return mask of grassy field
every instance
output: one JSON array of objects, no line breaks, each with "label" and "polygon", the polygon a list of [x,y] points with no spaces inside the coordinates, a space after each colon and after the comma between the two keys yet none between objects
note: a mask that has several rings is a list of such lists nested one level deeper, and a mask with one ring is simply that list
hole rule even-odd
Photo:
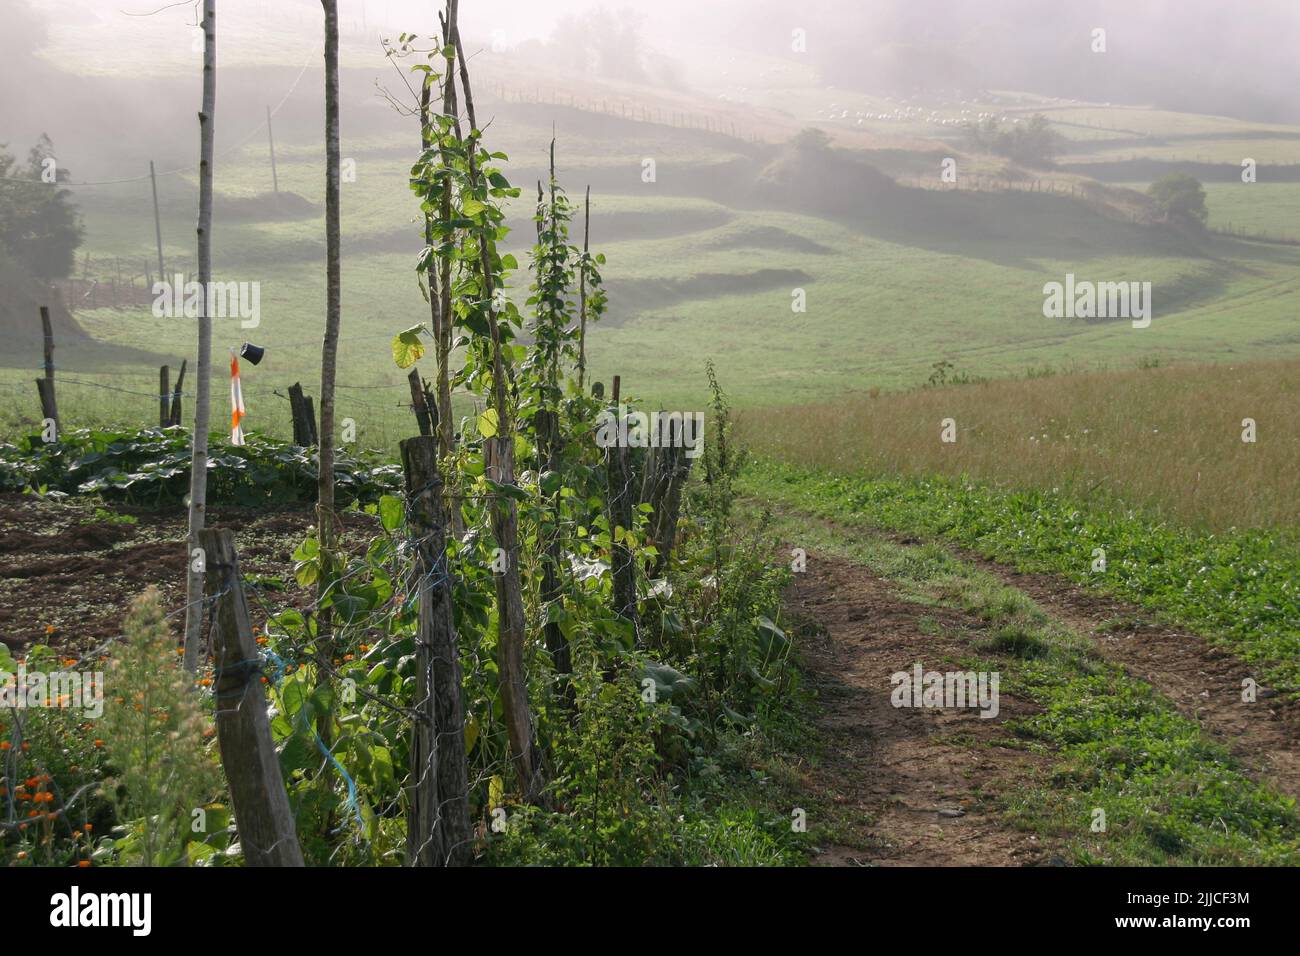
[{"label": "grassy field", "polygon": [[1294,697],[1300,693],[1300,548],[1292,535],[1271,530],[1209,533],[1162,522],[1143,511],[1118,509],[1052,488],[1011,491],[963,479],[878,477],[866,473],[842,476],[800,466],[768,461],[750,470],[743,486],[756,503],[797,509],[810,517],[951,541],[1023,571],[1046,572],[1134,601],[1221,644],[1261,670],[1268,680]]},{"label": "grassy field", "polygon": [[[1232,528],[1294,528],[1300,493],[1300,439],[1292,425],[1300,414],[1300,361],[1195,366],[1069,375],[1042,368],[1032,377],[915,390],[799,407],[750,410],[742,415],[745,437],[758,453],[842,474],[922,476],[938,474],[1017,489],[1049,488],[1148,512],[1157,518],[1220,531]],[[941,422],[950,417],[956,423],[955,442],[943,442]],[[1243,419],[1256,422],[1256,442],[1243,442]]]},{"label": "grassy field", "polygon": [[[812,404],[916,387],[943,361],[958,375],[1016,379],[1035,369],[1122,370],[1151,364],[1239,363],[1299,355],[1300,248],[1215,237],[1190,238],[1125,222],[1093,205],[1058,194],[903,189],[889,196],[846,196],[814,208],[752,189],[779,146],[498,96],[518,79],[499,73],[486,55],[481,111],[493,118],[489,142],[512,157],[505,172],[525,193],[513,206],[507,248],[524,262],[531,235],[529,192],[545,169],[546,149],[554,131],[559,177],[575,199],[592,183],[592,247],[608,255],[609,312],[587,344],[594,379],[622,375],[624,391],[665,407],[703,408],[705,361],[711,358],[738,407]],[[785,111],[780,130],[815,124],[905,180],[924,179],[961,140],[957,119],[979,110],[1019,117],[1043,109],[1070,139],[1065,162],[1156,157],[1208,161],[1207,147],[1225,164],[1250,154],[1265,166],[1297,160],[1300,130],[1211,116],[1061,102],[1004,90],[977,100],[874,97],[827,90],[789,64],[755,60],[712,75],[728,109]],[[275,395],[297,380],[317,392],[324,291],[321,153],[317,126],[277,125],[279,187],[302,198],[296,211],[275,213],[267,199],[271,173],[257,110],[239,98],[224,102],[216,176],[215,272],[218,279],[261,283],[261,324],[252,330],[219,321],[214,339],[216,406],[225,407],[225,350],[248,339],[269,349],[266,363],[244,370],[249,429],[287,434],[288,405]],[[414,272],[420,229],[406,177],[415,152],[415,126],[375,97],[354,126],[344,123],[343,153],[356,170],[343,189],[343,346],[340,415],[355,420],[362,443],[389,446],[410,428],[403,378],[388,355],[390,335],[428,316]],[[156,417],[157,365],[193,356],[195,329],[187,319],[156,319],[142,307],[77,311],[93,340],[152,353],[123,364],[88,343],[60,344],[61,408],[71,423],[144,423]],[[118,267],[140,276],[155,258],[148,180],[77,190],[85,221],[89,274],[107,283]],[[1148,281],[1153,285],[1153,325],[1043,318],[1043,285],[1071,273],[1082,279]],[[1208,185],[1212,226],[1285,235],[1300,208],[1300,184],[1268,183]],[[183,171],[159,177],[167,271],[194,268],[195,175]],[[260,6],[234,7],[224,64],[236,71],[266,62],[269,43],[287,45],[304,30],[291,10],[256,38],[241,31],[242,18]],[[35,350],[0,367],[0,388],[16,397],[0,413],[0,436],[28,426],[35,420]],[[147,31],[157,71],[187,71],[189,28],[180,23]],[[392,86],[400,83],[369,35],[347,23],[344,66],[387,70]],[[47,55],[87,71],[123,75],[120,58],[77,59],[76,37],[54,38]],[[994,176],[1000,165],[989,157],[963,157],[964,170]],[[288,87],[288,109],[317,95],[306,80]],[[507,291],[522,302],[529,278],[520,272]],[[114,22],[124,44],[145,27]],[[640,179],[645,157],[658,163],[655,182]],[[766,80],[741,88],[741,66]],[[806,293],[806,312],[791,311],[796,288]],[[561,76],[538,76],[537,90],[564,82]]]}]

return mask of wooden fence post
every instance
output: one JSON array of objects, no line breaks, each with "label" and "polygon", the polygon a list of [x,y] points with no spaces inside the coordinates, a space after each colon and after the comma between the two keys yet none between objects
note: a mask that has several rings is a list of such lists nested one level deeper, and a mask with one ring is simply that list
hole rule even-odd
[{"label": "wooden fence post", "polygon": [[40,306],[39,311],[43,332],[44,378],[36,380],[42,408],[42,418],[54,420],[56,433],[60,432],[55,390],[54,373],[55,369],[53,360],[54,342],[48,306]]},{"label": "wooden fence post", "polygon": [[415,541],[419,617],[416,638],[416,680],[410,761],[411,771],[407,817],[407,864],[417,866],[468,865],[472,850],[468,805],[468,772],[465,742],[459,647],[453,619],[452,584],[446,554],[447,518],[438,463],[438,439],[431,433],[399,442],[405,478],[408,524]]},{"label": "wooden fence post", "polygon": [[170,410],[169,405],[170,389],[169,366],[163,364],[160,368],[159,381],[159,428],[167,428],[170,420]]},{"label": "wooden fence post", "polygon": [[[552,659],[557,678],[559,700],[571,710],[575,701],[573,685],[570,679],[572,672],[572,655],[569,643],[557,621],[549,620],[549,615],[543,629],[545,645]],[[544,532],[544,551],[540,597],[543,607],[548,609],[562,599],[561,570],[565,563],[559,535],[559,516],[557,508],[556,526]],[[560,419],[557,412],[549,409],[539,409],[534,416],[533,422],[543,469],[553,471],[558,468],[563,444],[562,440]]]},{"label": "wooden fence post", "polygon": [[[627,544],[619,540],[618,529],[630,530],[633,526],[632,516],[637,492],[632,489],[632,479],[628,447],[617,437],[606,449],[606,468],[609,530],[613,541],[611,548],[611,567],[613,578],[613,605],[615,612],[633,624],[634,632],[638,631],[635,565],[631,551]],[[620,376],[614,376],[612,389],[613,412],[621,432],[623,412],[620,402]]]},{"label": "wooden fence post", "polygon": [[318,437],[313,405],[311,399],[304,395],[301,383],[296,383],[288,389],[291,409],[294,443],[302,447],[312,447],[318,445]]},{"label": "wooden fence post", "polygon": [[198,536],[204,554],[206,599],[216,601],[217,611],[211,634],[215,671],[216,724],[222,763],[230,790],[240,843],[247,866],[304,866],[303,860],[274,742],[271,734],[264,691],[260,680],[261,666],[240,577],[233,532],[228,529],[204,529]]},{"label": "wooden fence post", "polygon": [[648,533],[649,542],[659,552],[651,567],[651,577],[658,576],[664,569],[675,545],[677,524],[680,511],[682,489],[689,474],[692,460],[686,456],[685,418],[680,422],[675,418],[658,418],[653,429],[658,446],[649,448],[641,500],[652,505]]},{"label": "wooden fence post", "polygon": [[421,437],[436,434],[438,426],[438,413],[437,406],[427,382],[422,382],[417,369],[413,368],[408,376],[412,400],[412,407],[416,417]]},{"label": "wooden fence post", "polygon": [[183,359],[174,388],[169,419],[171,425],[180,425],[182,416],[182,386],[186,368],[187,360]]}]

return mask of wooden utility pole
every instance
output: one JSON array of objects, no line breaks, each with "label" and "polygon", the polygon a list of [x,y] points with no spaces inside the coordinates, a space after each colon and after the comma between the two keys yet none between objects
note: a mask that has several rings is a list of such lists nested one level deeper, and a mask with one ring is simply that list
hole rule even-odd
[{"label": "wooden utility pole", "polygon": [[278,179],[275,155],[274,141],[272,127],[272,117],[269,105],[266,108],[266,114],[271,168],[273,179],[273,191],[278,196]]},{"label": "wooden utility pole", "polygon": [[165,274],[161,232],[160,211],[157,189],[156,176],[154,162],[150,159],[150,175],[152,192],[158,263],[158,275],[159,281],[165,281]]},{"label": "wooden utility pole", "polygon": [[206,557],[206,600],[216,601],[216,615],[212,631],[212,650],[215,663],[215,717],[222,764],[229,786],[244,863],[249,866],[304,866],[303,858],[267,714],[267,702],[260,679],[261,662],[240,577],[233,532],[227,529],[204,529],[198,535]]},{"label": "wooden utility pole", "polygon": [[439,445],[435,436],[428,434],[399,442],[406,483],[408,525],[415,544],[419,615],[415,644],[416,660],[413,706],[416,714],[412,729],[410,757],[411,775],[407,814],[407,863],[420,866],[467,865],[471,859],[472,839],[468,809],[468,769],[465,743],[460,656],[453,615],[453,584],[446,554],[447,520],[442,481],[438,468]]},{"label": "wooden utility pole", "polygon": [[53,360],[54,344],[52,327],[48,306],[39,306],[39,312],[42,325],[44,366],[44,377],[37,380],[38,392],[42,408],[42,418],[54,421],[56,435],[60,434],[59,427],[59,419],[55,394],[55,368]]}]

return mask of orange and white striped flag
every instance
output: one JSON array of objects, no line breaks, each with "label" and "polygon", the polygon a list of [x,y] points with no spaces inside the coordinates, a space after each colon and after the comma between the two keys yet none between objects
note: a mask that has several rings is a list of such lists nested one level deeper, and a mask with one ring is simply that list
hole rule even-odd
[{"label": "orange and white striped flag", "polygon": [[237,355],[232,348],[231,353],[231,402],[232,406],[231,423],[231,444],[235,446],[245,446],[244,433],[242,427],[242,420],[246,414],[243,400],[238,359]]}]

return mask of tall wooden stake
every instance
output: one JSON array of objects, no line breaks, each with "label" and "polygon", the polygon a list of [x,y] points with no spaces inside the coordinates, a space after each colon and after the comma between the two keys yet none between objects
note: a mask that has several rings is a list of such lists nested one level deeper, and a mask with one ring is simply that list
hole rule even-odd
[{"label": "tall wooden stake", "polygon": [[[540,798],[542,786],[541,768],[536,749],[524,667],[524,647],[526,624],[519,567],[518,516],[515,500],[507,497],[494,501],[491,521],[498,547],[505,553],[506,569],[496,575],[498,606],[498,678],[512,761],[524,798],[531,802]],[[498,435],[484,442],[487,473],[500,484],[514,484],[514,450],[512,412],[507,402],[506,375],[500,327],[493,307],[494,291],[493,259],[487,234],[479,228],[478,243],[492,349],[493,373],[493,404],[498,416]],[[447,30],[456,54],[461,88],[470,125],[467,171],[472,188],[479,188],[477,159],[479,132],[465,56],[457,25],[458,0],[448,0]]]},{"label": "tall wooden stake", "polygon": [[586,264],[589,253],[590,195],[590,186],[587,184],[584,206],[584,229],[583,264],[579,271],[579,281],[580,301],[579,306],[580,316],[578,369],[578,383],[579,391],[583,390],[585,375],[585,334],[587,315],[586,290]]},{"label": "tall wooden stake", "polygon": [[202,620],[203,560],[199,537],[205,523],[211,380],[211,348],[212,324],[207,293],[211,282],[211,238],[216,87],[216,45],[215,0],[204,0],[203,30],[205,39],[204,52],[202,109],[199,115],[201,147],[199,174],[199,213],[197,231],[199,283],[203,293],[198,323],[196,410],[192,438],[191,475],[186,565],[188,569],[185,632],[183,661],[188,672],[195,672],[199,663]]}]

